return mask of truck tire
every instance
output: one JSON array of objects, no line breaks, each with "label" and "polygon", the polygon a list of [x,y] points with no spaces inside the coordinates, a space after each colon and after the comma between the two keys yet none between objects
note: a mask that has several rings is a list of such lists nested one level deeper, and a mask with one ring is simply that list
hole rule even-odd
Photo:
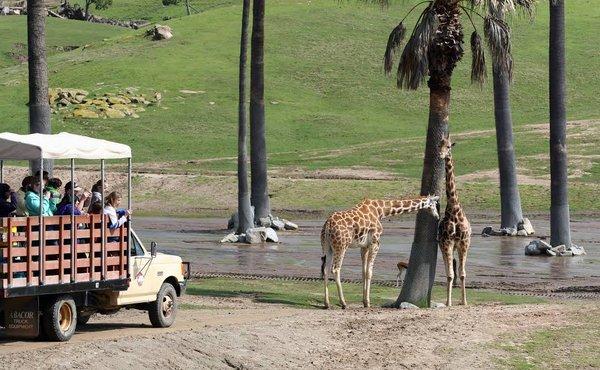
[{"label": "truck tire", "polygon": [[162,328],[169,327],[174,323],[178,309],[177,294],[175,288],[170,283],[163,283],[158,293],[156,301],[149,303],[149,307],[148,309],[150,321],[154,327]]},{"label": "truck tire", "polygon": [[61,342],[69,340],[73,335],[75,331],[77,322],[77,311],[75,303],[73,299],[70,295],[63,295],[61,296],[52,297],[43,310],[42,325],[44,333],[48,340]]}]

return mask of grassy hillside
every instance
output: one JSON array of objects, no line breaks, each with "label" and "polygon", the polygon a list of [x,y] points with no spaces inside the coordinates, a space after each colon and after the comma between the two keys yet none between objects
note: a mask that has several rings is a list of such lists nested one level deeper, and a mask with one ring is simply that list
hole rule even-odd
[{"label": "grassy hillside", "polygon": [[[319,0],[297,2],[273,1],[268,4],[266,23],[266,104],[268,143],[271,167],[304,171],[354,167],[374,168],[400,177],[415,180],[420,178],[428,102],[427,88],[414,92],[397,91],[393,80],[384,77],[381,66],[383,51],[389,32],[415,1],[398,2],[386,10],[358,3]],[[117,28],[109,29],[110,34],[94,33],[89,41],[83,31],[88,25],[80,22],[49,20],[48,31],[81,38],[68,44],[89,44],[87,48],[52,55],[49,59],[51,87],[81,88],[95,93],[114,92],[133,86],[148,94],[160,90],[164,99],[159,106],[151,107],[137,119],[75,120],[53,116],[54,131],[64,130],[126,142],[133,147],[137,162],[158,162],[160,170],[202,173],[235,170],[237,110],[237,62],[239,50],[240,4],[214,1],[203,13],[164,22],[173,28],[174,39],[164,42],[153,42],[143,38],[143,32]],[[547,36],[548,6],[542,1],[533,24],[522,18],[514,20],[515,80],[512,97],[519,163],[527,176],[547,178],[547,135],[542,126],[532,130],[531,124],[547,122]],[[496,160],[491,83],[480,89],[469,84],[470,54],[468,50],[454,75],[451,118],[451,132],[463,134],[455,151],[458,175],[480,173],[496,169]],[[567,16],[569,120],[600,119],[595,82],[600,79],[600,60],[597,47],[600,35],[593,31],[600,17],[600,11],[593,0],[580,0],[569,4]],[[27,130],[27,100],[26,65],[6,66],[0,69],[0,106],[4,130],[23,132]],[[594,150],[598,141],[597,125],[572,127],[571,156],[575,186],[590,186],[600,180],[600,165]],[[100,14],[129,19],[144,18],[156,20],[164,14],[140,1],[115,2],[115,7]],[[4,55],[11,42],[2,40],[0,54]],[[25,32],[25,22],[10,27]],[[6,18],[0,18],[0,29],[6,27]],[[465,25],[467,40],[472,27]],[[196,94],[183,93],[179,90],[194,90]]]}]

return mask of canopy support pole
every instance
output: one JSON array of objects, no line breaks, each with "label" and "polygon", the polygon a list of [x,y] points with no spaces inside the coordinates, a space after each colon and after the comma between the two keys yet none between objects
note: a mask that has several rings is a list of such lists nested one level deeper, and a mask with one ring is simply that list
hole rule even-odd
[{"label": "canopy support pole", "polygon": [[43,158],[40,158],[40,162],[39,179],[40,183],[39,192],[39,233],[38,231],[39,239],[39,285],[43,285],[45,278],[45,253],[44,249],[45,245],[45,229],[43,219],[44,191],[43,173],[44,171]]},{"label": "canopy support pole", "polygon": [[[130,277],[131,254],[132,240],[131,241],[132,223],[132,218],[130,214],[128,217],[127,242],[127,265],[128,263],[127,272],[127,278],[131,278]],[[131,156],[128,160],[128,210],[132,211],[132,159]]]},{"label": "canopy support pole", "polygon": [[2,160],[0,160],[0,183],[1,183],[5,182],[3,180],[4,164],[4,161]]},{"label": "canopy support pole", "polygon": [[[105,280],[106,268],[106,223],[104,211],[102,215],[101,232],[101,262],[102,260],[101,267],[101,280]],[[105,160],[101,158],[101,173],[102,193],[101,200],[104,208],[105,200],[104,192],[105,182]]]},{"label": "canopy support pole", "polygon": [[[74,173],[75,169],[75,161],[73,158],[70,160],[71,174],[70,172],[71,180],[71,192],[70,196],[71,204],[71,241],[70,245],[71,253],[71,271],[70,278],[71,282],[76,282],[76,246],[77,242],[76,237],[75,209]],[[92,246],[92,250],[91,252],[93,255],[93,237],[90,242]],[[93,269],[93,266],[89,267]]]}]

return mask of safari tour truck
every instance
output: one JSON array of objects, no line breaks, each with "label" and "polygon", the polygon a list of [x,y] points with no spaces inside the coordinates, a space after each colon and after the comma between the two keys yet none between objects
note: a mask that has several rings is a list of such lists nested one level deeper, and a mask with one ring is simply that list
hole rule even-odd
[{"label": "safari tour truck", "polygon": [[[149,252],[133,230],[131,216],[125,224],[115,229],[108,228],[108,216],[99,214],[77,215],[72,214],[63,216],[0,217],[0,337],[41,337],[56,341],[67,341],[72,337],[78,324],[85,325],[93,313],[109,314],[124,308],[147,310],[153,327],[168,327],[174,322],[178,307],[177,299],[184,293],[191,267],[179,257],[156,252],[156,243],[152,243]],[[0,182],[3,182],[4,160],[40,160],[40,183],[43,184],[43,159],[70,160],[72,182],[74,178],[75,160],[99,160],[102,183],[105,179],[105,160],[126,160],[128,171],[127,207],[131,210],[131,148],[125,145],[67,133],[51,135],[38,134],[24,135],[0,133]],[[103,188],[101,201],[104,205],[104,192]],[[43,185],[39,195],[42,200]],[[71,199],[75,198],[73,188]]]}]

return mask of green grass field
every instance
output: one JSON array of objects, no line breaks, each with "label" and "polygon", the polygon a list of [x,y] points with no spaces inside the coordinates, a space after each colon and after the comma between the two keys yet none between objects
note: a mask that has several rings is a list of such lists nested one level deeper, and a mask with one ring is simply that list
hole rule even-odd
[{"label": "green grass field", "polygon": [[[258,302],[283,304],[303,308],[323,308],[323,282],[309,282],[249,280],[226,278],[207,278],[191,283],[187,290],[187,294],[214,297],[243,297],[250,298]],[[487,303],[513,304],[542,303],[546,301],[542,298],[510,295],[489,291],[469,289],[468,296],[471,304],[477,305]],[[374,284],[371,291],[371,302],[375,307],[394,302],[398,298],[399,288],[381,286]],[[344,283],[344,294],[348,304],[362,304],[362,285],[355,283]],[[432,301],[443,302],[445,295],[445,288],[441,286],[434,286]],[[331,304],[335,306],[339,303],[334,282],[330,282],[330,294]],[[458,289],[454,289],[457,295]]]},{"label": "green grass field", "polygon": [[[386,171],[411,184],[407,192],[417,192],[421,171],[428,106],[427,88],[414,92],[397,91],[394,80],[382,75],[382,56],[389,32],[415,1],[399,1],[386,10],[356,2],[316,1],[275,1],[268,3],[266,19],[266,104],[269,162],[282,173],[292,170],[305,171],[358,167]],[[67,131],[115,140],[132,145],[136,161],[157,164],[161,171],[198,174],[229,174],[236,169],[237,77],[241,5],[227,0],[191,3],[202,10],[201,14],[162,21],[164,17],[177,17],[183,5],[165,8],[158,1],[115,1],[115,6],[97,14],[126,19],[147,19],[171,25],[175,38],[165,42],[152,42],[142,36],[144,32],[54,19],[48,20],[50,87],[82,88],[94,93],[115,92],[132,86],[149,95],[160,90],[164,101],[141,114],[139,119],[77,120],[53,116],[53,131]],[[548,178],[548,132],[535,125],[547,122],[547,37],[548,9],[544,1],[540,3],[534,23],[520,18],[513,20],[515,74],[512,101],[520,173],[537,180]],[[495,145],[491,83],[481,89],[469,84],[470,54],[468,50],[455,73],[451,112],[451,129],[459,144],[454,152],[459,176],[494,170],[497,164]],[[596,83],[600,77],[600,60],[596,46],[600,35],[592,30],[600,18],[600,10],[592,0],[579,0],[567,6],[568,74],[568,116],[571,121],[599,119]],[[0,107],[4,131],[27,132],[27,101],[26,64],[19,64],[8,54],[18,42],[26,43],[25,17],[0,17],[0,30],[16,30],[0,42]],[[569,144],[573,194],[596,192],[600,174],[597,150],[599,131],[596,121],[571,127]],[[487,191],[482,198],[480,189],[494,189],[494,181],[474,178],[464,180],[465,199],[484,198],[468,205],[483,210],[497,210],[498,192]],[[536,199],[548,192],[548,186],[523,182],[522,191],[535,194],[534,210],[548,209]],[[573,210],[600,211],[600,205],[583,196],[571,196]],[[318,206],[316,197],[293,197],[288,201],[304,208]],[[338,188],[335,198],[352,198],[351,205],[359,197]],[[88,46],[67,52],[58,52],[59,46]],[[405,189],[405,185],[391,183],[391,189]],[[200,93],[187,95],[179,90],[194,90]],[[472,29],[465,23],[466,39]],[[333,208],[350,204],[334,203]]]}]

